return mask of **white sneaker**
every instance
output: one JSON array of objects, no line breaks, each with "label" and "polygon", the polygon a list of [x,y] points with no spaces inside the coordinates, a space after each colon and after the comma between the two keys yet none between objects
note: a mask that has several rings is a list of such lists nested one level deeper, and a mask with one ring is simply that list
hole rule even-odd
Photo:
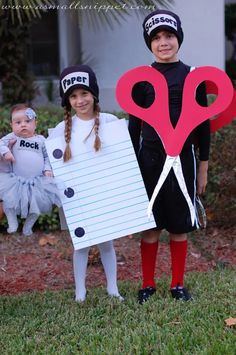
[{"label": "white sneaker", "polygon": [[124,297],[123,297],[119,294],[109,294],[108,293],[109,297],[118,299],[119,301],[123,302],[124,301]]}]

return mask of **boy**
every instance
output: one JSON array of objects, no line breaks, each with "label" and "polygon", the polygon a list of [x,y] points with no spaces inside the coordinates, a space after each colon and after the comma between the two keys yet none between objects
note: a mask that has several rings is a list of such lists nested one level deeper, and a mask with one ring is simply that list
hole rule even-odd
[{"label": "boy", "polygon": [[[187,233],[198,228],[197,214],[194,224],[192,223],[187,202],[179,185],[173,169],[171,169],[155,201],[153,208],[153,214],[157,225],[156,229],[144,231],[141,242],[141,254],[143,281],[142,288],[138,294],[138,302],[142,304],[157,291],[154,278],[156,258],[158,249],[158,240],[162,230],[166,229],[169,233],[172,270],[172,278],[170,288],[173,299],[186,301],[191,300],[192,296],[184,285],[184,273],[187,250]],[[145,43],[154,55],[155,61],[151,66],[163,74],[168,84],[169,108],[171,122],[174,128],[178,121],[181,112],[183,87],[185,79],[191,68],[183,63],[178,58],[178,51],[183,41],[184,36],[179,17],[172,12],[165,10],[157,10],[148,15],[143,21],[143,32]],[[209,121],[205,121],[192,132],[186,141],[180,155],[181,166],[188,193],[195,207],[196,192],[201,195],[206,189],[210,139],[210,130]],[[149,198],[151,197],[164,166],[166,155],[162,142],[156,132],[151,126],[135,117],[129,116],[129,131],[139,161],[140,167]],[[155,93],[152,86],[146,82],[142,82],[135,85],[132,95],[134,100],[139,106],[147,108],[152,104],[155,98]],[[200,85],[196,94],[197,102],[203,106],[207,106],[207,99],[204,85]],[[196,141],[199,149],[199,162],[197,178],[195,171],[195,157]]]}]

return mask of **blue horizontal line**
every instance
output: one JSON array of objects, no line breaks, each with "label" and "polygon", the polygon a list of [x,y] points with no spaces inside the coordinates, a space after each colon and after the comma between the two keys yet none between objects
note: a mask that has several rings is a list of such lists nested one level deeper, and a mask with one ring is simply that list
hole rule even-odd
[{"label": "blue horizontal line", "polygon": [[[140,173],[136,173],[136,174],[125,177],[124,180],[126,180],[130,178],[137,177],[135,176],[140,176]],[[87,188],[83,190],[78,190],[78,194],[82,194],[81,193],[88,190],[88,188]],[[118,181],[122,181],[120,177],[116,180],[114,180],[113,179],[112,184]],[[97,185],[93,185],[92,188],[93,189],[101,185],[99,184]],[[78,184],[74,184],[76,185],[72,185],[71,187],[78,186]],[[138,182],[139,182],[143,180],[138,180]],[[134,183],[136,183],[135,181]],[[106,191],[108,191],[107,189]]]},{"label": "blue horizontal line", "polygon": [[[134,206],[134,204],[133,204],[127,206],[117,209],[117,208],[113,210],[109,210],[109,212],[105,212],[94,216],[92,217],[98,217],[106,214],[111,213],[115,211],[123,210],[130,207]],[[143,204],[144,203],[148,204],[149,201],[147,199],[146,201],[142,201],[137,203],[135,203],[135,205]],[[106,205],[108,206],[104,206],[103,208],[105,207],[112,206],[110,205]],[[89,213],[92,211],[94,210],[90,210]],[[115,204],[116,203],[112,204],[115,205]],[[141,196],[143,196],[142,194]],[[140,197],[139,195],[138,197]],[[74,221],[73,223],[75,223]],[[68,217],[69,219],[69,216]]]},{"label": "blue horizontal line", "polygon": [[[118,172],[105,176],[90,180],[83,183],[83,184],[86,183],[99,180],[110,177],[116,175],[120,174],[120,173],[124,173],[131,170],[137,170],[137,167],[132,167],[132,168],[121,171],[118,173]],[[65,182],[65,183],[72,180],[79,179],[77,178],[73,178],[71,179],[63,181]]]},{"label": "blue horizontal line", "polygon": [[[94,201],[86,204],[80,205],[79,208],[82,208],[96,203],[101,200],[97,200],[99,201]],[[99,207],[102,208],[103,208],[114,205],[114,204],[116,205],[124,201],[120,201],[118,202],[114,202],[114,203]],[[144,192],[143,194],[136,196],[131,197],[128,199],[126,199],[126,201],[134,199],[138,197],[140,197],[145,196]],[[105,199],[103,200],[110,200],[111,198],[109,197]],[[120,196],[126,193],[121,193],[123,194],[119,194],[116,196]],[[141,189],[136,189],[139,190],[143,190],[143,188],[139,188]],[[86,212],[89,213],[90,213],[91,210],[90,210],[88,211]],[[74,208],[73,208],[71,209],[76,209]],[[116,197],[115,195],[114,197]]]},{"label": "blue horizontal line", "polygon": [[[102,199],[102,202],[103,201],[112,199],[119,196],[126,195],[127,193],[128,192],[123,192],[118,194],[111,196],[113,197],[109,196],[107,197]],[[101,199],[99,199],[88,203],[82,204],[79,206],[82,208],[84,207],[98,202],[101,201]],[[128,191],[130,192],[133,192],[141,190],[143,190],[143,189],[142,185],[140,188],[137,188],[133,190]],[[85,197],[77,200],[81,201],[80,202],[85,199],[87,198]],[[131,197],[134,198],[138,196],[136,196]],[[95,194],[94,196],[98,195],[99,194]]]},{"label": "blue horizontal line", "polygon": [[[112,147],[118,146],[125,143],[130,143],[130,140],[126,140],[124,141],[107,146],[106,146],[102,148],[102,152],[103,152],[109,148]],[[128,145],[128,146],[122,149],[118,150],[114,150],[111,152],[109,152],[102,155],[104,156],[118,152],[123,150],[132,148],[132,145]],[[74,155],[73,158],[80,157],[84,156],[85,155],[91,154],[91,151],[88,152],[82,153],[81,153]],[[96,156],[85,159],[80,161],[82,162],[93,159],[97,158],[98,157]],[[53,164],[59,163],[59,162],[63,161],[63,158],[62,158],[54,161]],[[74,164],[75,163],[67,163],[67,166],[70,166]],[[59,168],[55,167],[55,170]]]},{"label": "blue horizontal line", "polygon": [[[65,175],[75,173],[73,172],[78,172],[78,174],[77,178],[81,178],[88,175],[88,173],[83,175],[81,175],[79,174],[81,169],[80,168],[80,162],[76,162],[78,163],[75,163],[76,167],[75,170],[68,171],[64,172],[61,174],[56,175],[56,177],[60,177]],[[134,159],[132,154],[128,154],[130,155],[126,155],[125,158],[128,157],[132,157],[132,159],[124,163],[123,163],[117,165],[113,165],[106,168],[107,169],[115,168],[121,166],[128,164],[132,163],[130,162],[135,162],[136,160]],[[111,162],[114,164],[116,160],[119,160],[125,157],[120,157],[117,159],[115,159],[103,162],[104,163],[99,163],[100,167],[103,164],[108,164],[106,163]],[[92,174],[96,174],[104,171],[104,168],[101,169],[96,171],[92,171]],[[81,170],[89,169],[92,167],[94,167],[94,164],[89,165],[91,166],[82,167],[84,168]]]},{"label": "blue horizontal line", "polygon": [[[87,220],[93,220],[93,219],[103,215],[106,215],[108,213],[110,214],[110,210],[109,212],[105,213],[96,216],[90,217],[79,219],[79,222],[83,223],[84,222]],[[119,215],[114,216],[116,217],[109,218],[109,221],[115,219],[120,218],[126,216],[127,216],[127,211],[126,213]],[[137,213],[143,211],[143,207],[141,210],[140,208],[137,210],[133,210],[128,213],[131,214]],[[77,214],[73,215],[71,215],[67,217],[68,219],[73,217],[78,216],[79,218],[79,215]],[[104,223],[104,219],[99,222],[94,222],[97,224],[95,225],[102,223]],[[70,223],[76,223],[74,222],[67,222]],[[113,211],[117,211],[119,210],[115,210]],[[147,202],[146,205],[148,204]]]},{"label": "blue horizontal line", "polygon": [[[129,229],[136,228],[141,226],[145,226],[145,225],[153,223],[151,220],[150,222],[148,222],[137,225],[129,227]],[[96,240],[96,239],[104,237],[108,235],[111,235],[111,232],[108,233],[94,238],[91,240]],[[128,228],[123,228],[125,229],[118,230],[113,232],[112,234],[116,233],[120,233],[126,230],[128,230]],[[74,230],[70,230],[71,235],[72,234]],[[114,238],[111,240],[119,238],[122,236],[115,238]],[[151,225],[150,228],[147,229],[149,229],[153,228]],[[77,244],[81,244],[79,243],[74,243]],[[155,222],[154,225],[155,227]],[[74,238],[73,240],[75,240]]]}]

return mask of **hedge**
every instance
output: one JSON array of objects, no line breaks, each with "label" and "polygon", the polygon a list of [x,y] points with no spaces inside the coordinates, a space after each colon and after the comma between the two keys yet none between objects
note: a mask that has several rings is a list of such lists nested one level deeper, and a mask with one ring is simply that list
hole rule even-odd
[{"label": "hedge", "polygon": [[[236,132],[236,123],[235,119],[232,123],[212,135],[211,146],[211,152],[209,168],[209,180],[206,194],[202,197],[207,213],[209,225],[230,227],[234,225],[236,212],[236,156],[235,152]],[[47,129],[53,127],[63,119],[63,110],[58,108],[51,107],[37,109],[38,120],[37,133],[47,136]],[[40,216],[36,226],[46,231],[59,229],[58,209],[54,208],[52,215]],[[0,137],[10,132],[10,128],[9,107],[0,107]],[[121,118],[126,116],[123,112],[114,114]],[[6,226],[6,221],[2,220],[0,226]]]}]

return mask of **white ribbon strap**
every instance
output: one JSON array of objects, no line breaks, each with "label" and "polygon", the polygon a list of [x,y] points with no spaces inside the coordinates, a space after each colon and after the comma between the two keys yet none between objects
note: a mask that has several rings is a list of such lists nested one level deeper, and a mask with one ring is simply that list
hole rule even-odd
[{"label": "white ribbon strap", "polygon": [[196,213],[195,208],[189,195],[186,184],[184,179],[182,167],[179,155],[175,161],[174,161],[173,165],[173,169],[178,182],[181,190],[185,198],[189,208],[191,218],[192,226],[193,226],[196,219]]},{"label": "white ribbon strap", "polygon": [[152,214],[153,205],[158,194],[162,186],[165,181],[174,162],[174,160],[178,157],[172,157],[168,155],[167,155],[163,168],[163,169],[160,176],[156,186],[154,190],[150,201],[147,210],[148,218],[150,218]]},{"label": "white ribbon strap", "polygon": [[154,190],[150,201],[147,210],[148,218],[150,218],[152,213],[153,205],[158,194],[162,186],[168,175],[171,168],[173,167],[174,173],[177,179],[180,188],[185,198],[189,208],[191,219],[191,220],[193,226],[196,219],[196,214],[194,206],[188,193],[188,192],[184,177],[180,158],[179,156],[172,157],[167,155],[162,171],[156,186]]}]

